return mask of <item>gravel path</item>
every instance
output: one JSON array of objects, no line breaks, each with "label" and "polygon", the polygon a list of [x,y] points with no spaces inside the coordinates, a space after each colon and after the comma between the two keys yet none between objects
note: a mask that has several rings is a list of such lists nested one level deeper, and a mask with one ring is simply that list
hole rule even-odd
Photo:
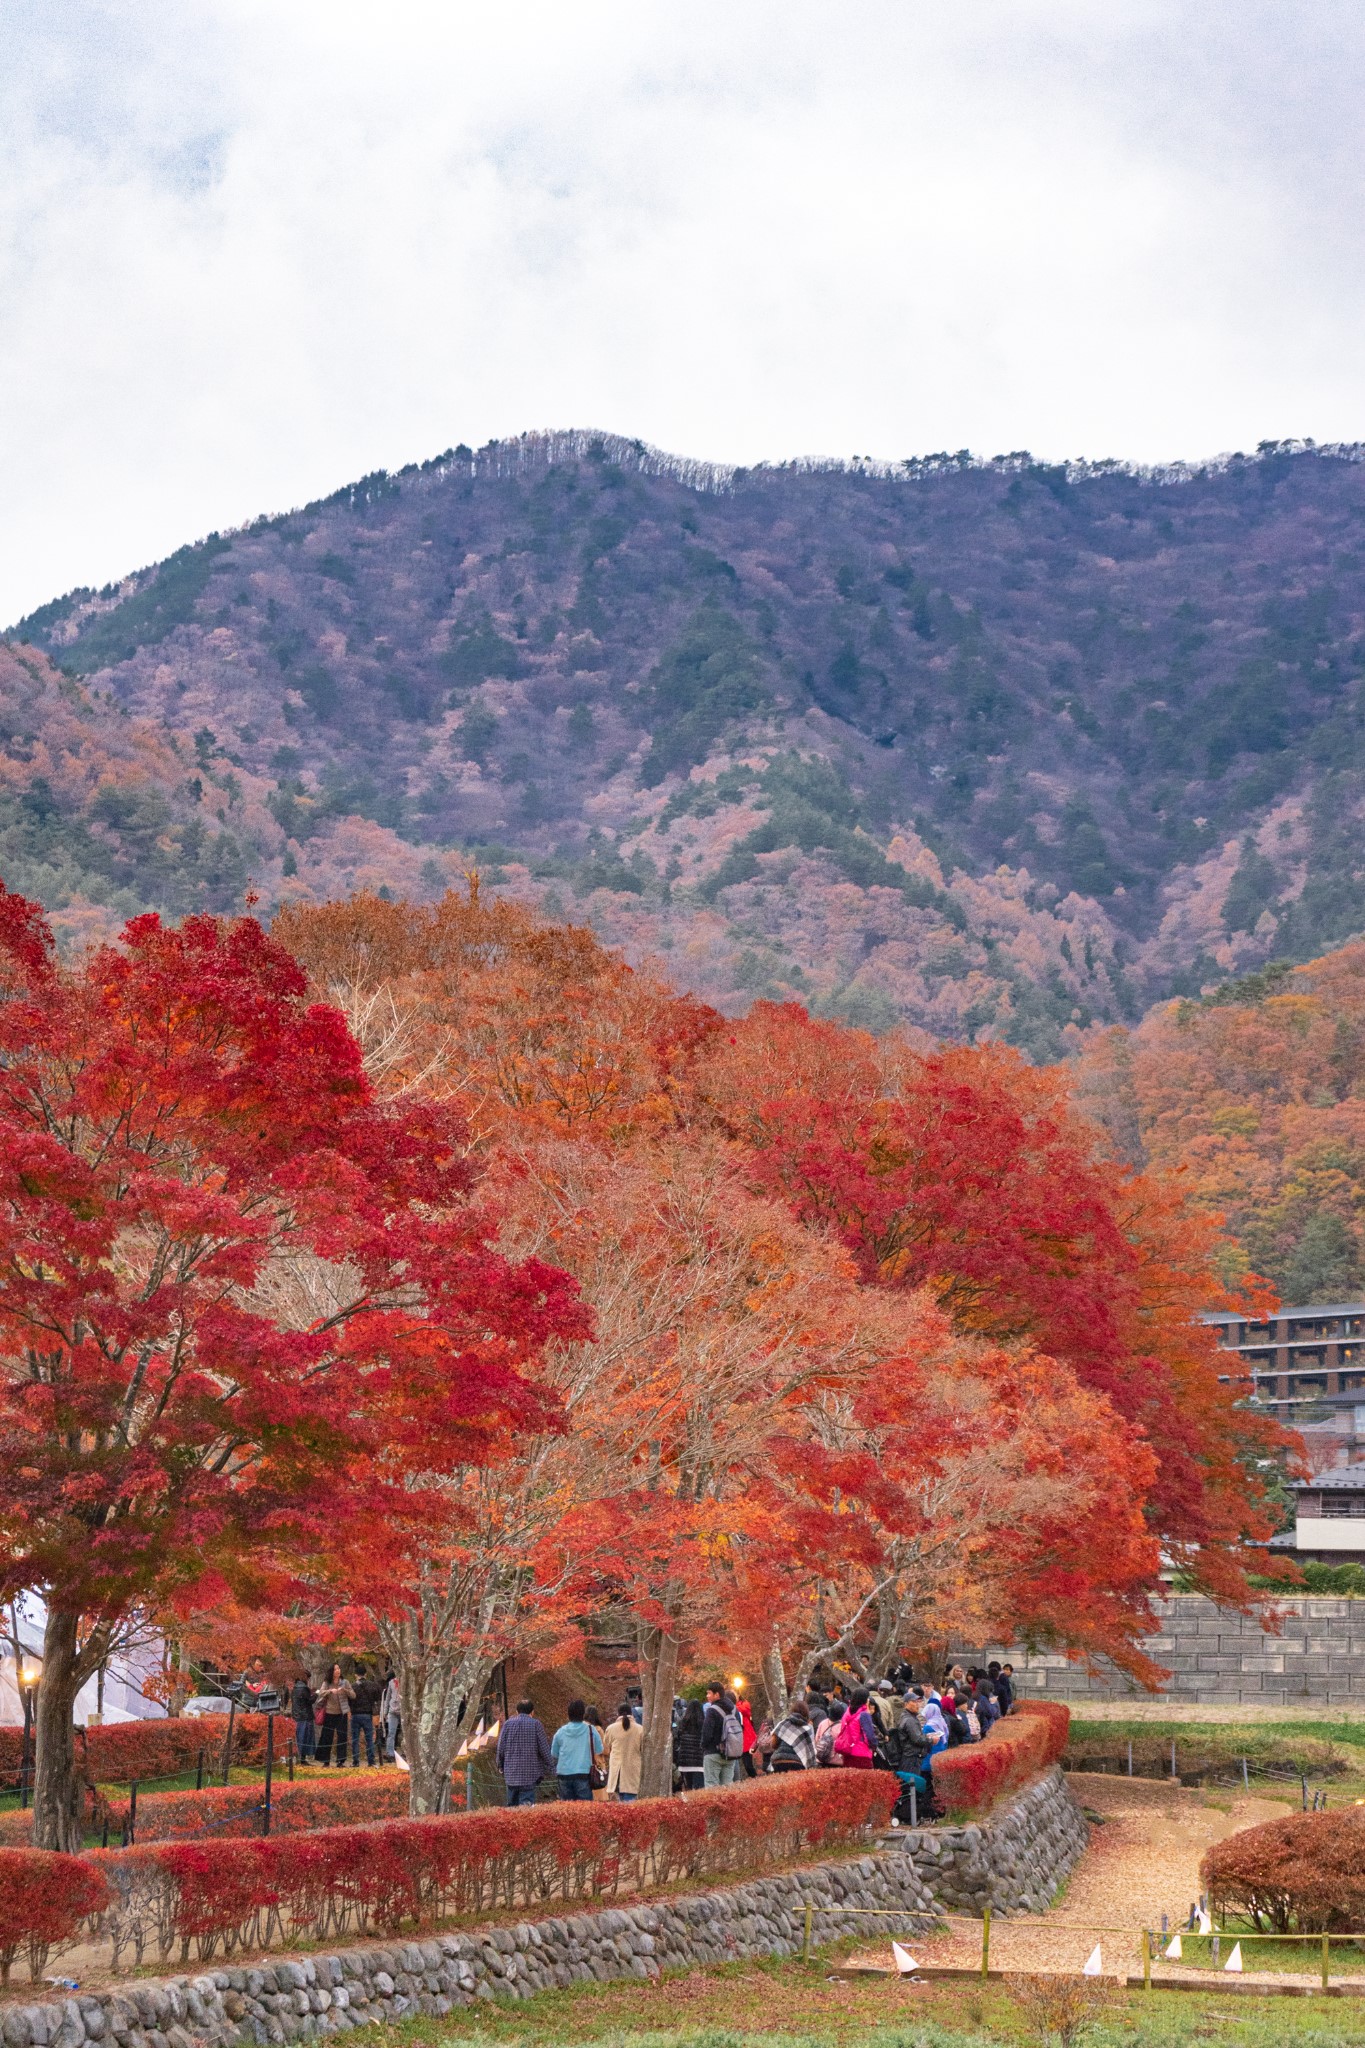
[{"label": "gravel path", "polygon": [[[1140,1972],[1140,1927],[1159,1929],[1163,1912],[1172,1928],[1182,1924],[1200,1892],[1199,1863],[1208,1846],[1232,1833],[1295,1809],[1286,1802],[1257,1795],[1205,1792],[1137,1778],[1073,1773],[1068,1781],[1081,1803],[1105,1819],[1092,1827],[1091,1844],[1056,1907],[1043,1915],[993,1920],[990,1947],[991,1968],[1029,1972],[1076,1972],[1099,1942],[1106,1977]],[[910,1945],[917,1960],[936,1966],[973,1967],[981,1960],[981,1923],[955,1918],[948,1933]],[[1208,1974],[1162,1964],[1158,1974],[1208,1980]],[[869,1947],[859,1960],[876,1965],[889,1962],[889,1949]],[[1247,1981],[1275,1982],[1274,1976],[1247,1971]]]}]

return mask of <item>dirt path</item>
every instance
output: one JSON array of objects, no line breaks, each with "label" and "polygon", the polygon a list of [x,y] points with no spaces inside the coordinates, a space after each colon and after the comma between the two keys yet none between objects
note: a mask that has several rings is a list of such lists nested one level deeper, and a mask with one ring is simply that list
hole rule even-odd
[{"label": "dirt path", "polygon": [[[1209,1846],[1235,1832],[1294,1810],[1287,1802],[1261,1796],[1187,1789],[1153,1780],[1075,1773],[1068,1780],[1079,1801],[1104,1819],[1092,1828],[1091,1846],[1073,1874],[1061,1901],[1045,1915],[992,1920],[990,1951],[991,1968],[1024,1971],[1077,1971],[1099,1942],[1106,1977],[1140,1971],[1140,1928],[1160,1929],[1163,1912],[1172,1928],[1181,1925],[1200,1893],[1199,1864]],[[955,1919],[949,1932],[911,1945],[916,1958],[930,1965],[965,1967],[980,1965],[981,1924]],[[860,1958],[874,1964],[888,1961],[888,1945],[868,1946]],[[1162,1964],[1159,1974],[1207,1977]]]}]

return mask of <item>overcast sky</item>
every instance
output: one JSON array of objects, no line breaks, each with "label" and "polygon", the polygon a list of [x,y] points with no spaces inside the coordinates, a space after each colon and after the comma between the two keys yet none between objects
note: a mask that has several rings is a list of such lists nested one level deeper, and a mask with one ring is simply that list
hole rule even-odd
[{"label": "overcast sky", "polygon": [[1250,447],[1263,438],[1365,439],[1365,5],[1344,0],[569,0],[0,0],[0,621],[79,583],[105,581],[207,531],[316,496],[366,471],[532,427],[597,425],[697,456],[746,462],[801,453],[898,457],[943,448],[1161,460]]}]

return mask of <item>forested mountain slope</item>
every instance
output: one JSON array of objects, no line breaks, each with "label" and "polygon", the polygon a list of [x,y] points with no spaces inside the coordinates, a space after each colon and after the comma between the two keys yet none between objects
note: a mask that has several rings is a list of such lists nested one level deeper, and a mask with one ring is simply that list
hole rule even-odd
[{"label": "forested mountain slope", "polygon": [[[493,882],[591,922],[634,954],[662,951],[673,978],[729,1006],[780,993],[878,1027],[902,1019],[947,1035],[1000,1034],[1047,1058],[1085,1029],[1280,956],[1302,961],[1365,926],[1365,467],[1360,451],[1275,446],[1204,469],[1158,475],[943,456],[888,469],[860,463],[726,472],[660,458],[640,444],[585,434],[530,438],[367,479],[315,504],[199,543],[103,592],[74,591],[12,630],[195,759],[170,777],[211,837],[227,833],[264,904],[367,884],[434,894],[473,856]],[[76,918],[129,887],[146,902],[217,901],[236,873],[148,861],[131,880],[88,863],[53,871],[38,893]]]},{"label": "forested mountain slope", "polygon": [[1116,1150],[1135,1164],[1180,1173],[1198,1205],[1222,1214],[1235,1238],[1233,1259],[1273,1280],[1284,1302],[1303,1305],[1358,1298],[1365,1285],[1365,943],[1357,942],[1297,969],[1278,961],[1197,1001],[1183,999],[1154,1008],[1135,1031],[1116,1029],[1096,1037],[1077,1065],[1080,1104],[1107,1127]]}]

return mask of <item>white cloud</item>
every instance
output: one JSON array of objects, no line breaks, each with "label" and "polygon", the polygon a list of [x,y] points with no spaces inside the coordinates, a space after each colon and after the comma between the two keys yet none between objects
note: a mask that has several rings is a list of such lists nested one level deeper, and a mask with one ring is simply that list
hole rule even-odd
[{"label": "white cloud", "polygon": [[79,581],[102,581],[206,530],[312,496],[359,473],[531,426],[600,424],[700,456],[747,461],[802,452],[905,454],[956,446],[1164,460],[1291,434],[1365,436],[1361,364],[1365,22],[1357,6],[1258,0],[1191,8],[1177,0],[733,0],[674,5],[588,0],[463,1],[114,0],[109,6],[0,0],[8,63],[0,95],[0,439],[5,479],[0,619]]}]

